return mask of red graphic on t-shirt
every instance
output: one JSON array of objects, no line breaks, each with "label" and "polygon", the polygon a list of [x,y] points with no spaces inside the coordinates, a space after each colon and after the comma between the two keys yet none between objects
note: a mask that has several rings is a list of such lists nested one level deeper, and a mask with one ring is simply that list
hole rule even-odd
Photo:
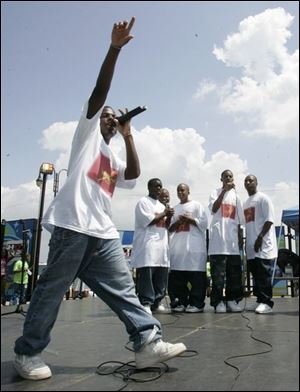
[{"label": "red graphic on t-shirt", "polygon": [[190,230],[190,224],[187,222],[183,222],[185,223],[181,223],[178,227],[177,226],[176,233],[181,232],[189,232]]},{"label": "red graphic on t-shirt", "polygon": [[245,208],[244,213],[246,223],[248,223],[252,221],[255,221],[255,207],[250,207],[246,209]]},{"label": "red graphic on t-shirt", "polygon": [[230,204],[224,204],[226,203],[222,204],[221,205],[221,213],[223,218],[226,218],[235,219],[236,208],[235,206]]},{"label": "red graphic on t-shirt", "polygon": [[[165,228],[166,228],[165,217],[163,217],[156,223],[156,227]],[[155,213],[155,217],[156,217],[160,214],[157,213]]]},{"label": "red graphic on t-shirt", "polygon": [[118,171],[112,168],[111,165],[110,159],[101,153],[100,153],[88,172],[87,176],[93,180],[98,183],[102,190],[111,197],[112,197],[116,184],[118,173]]}]

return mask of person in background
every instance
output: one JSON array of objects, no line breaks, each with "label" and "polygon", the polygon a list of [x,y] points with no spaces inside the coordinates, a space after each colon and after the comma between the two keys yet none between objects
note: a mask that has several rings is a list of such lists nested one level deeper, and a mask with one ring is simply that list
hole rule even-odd
[{"label": "person in background", "polygon": [[[241,225],[243,224],[243,214],[241,201],[236,192],[232,170],[224,170],[221,175],[222,187],[214,190],[210,196],[208,209],[211,211],[212,217],[209,232],[209,253],[212,287],[210,298],[211,305],[215,308],[215,313],[236,312],[241,312],[242,309],[238,303],[243,299],[242,272],[242,262],[240,254],[240,249],[242,245]],[[225,286],[225,296],[222,294]]]},{"label": "person in background", "polygon": [[6,248],[2,248],[1,253],[1,305],[5,306],[6,299],[5,296],[6,279],[6,275],[8,259],[8,251]]},{"label": "person in background", "polygon": [[[170,207],[170,196],[169,192],[166,188],[162,188],[158,199],[165,207]],[[165,221],[166,227],[169,228],[170,222],[172,215],[170,214],[166,217]]]},{"label": "person in background", "polygon": [[22,259],[23,255],[17,260],[15,262],[13,268],[13,279],[15,298],[17,299],[17,303],[21,304],[26,303],[26,294],[28,283],[29,273],[30,273],[29,269],[29,265],[27,260],[29,259],[29,255],[27,254],[26,253],[24,263]]},{"label": "person in background", "polygon": [[247,265],[253,277],[253,294],[257,297],[257,301],[255,305],[255,312],[259,314],[272,313],[274,304],[272,300],[272,274],[275,260],[278,254],[276,235],[274,223],[274,208],[272,203],[268,196],[261,192],[257,191],[258,182],[256,176],[250,174],[244,179],[244,184],[249,196],[243,205],[246,228],[246,245]]},{"label": "person in background", "polygon": [[162,189],[162,181],[157,178],[153,178],[148,181],[148,195],[140,199],[135,208],[135,229],[132,250],[131,267],[136,269],[137,283],[137,293],[141,303],[149,313],[155,312],[160,313],[165,313],[168,311],[161,302],[166,295],[169,267],[169,254],[168,233],[166,221],[169,221],[174,211],[169,206],[165,206],[158,200]]},{"label": "person in background", "polygon": [[206,269],[207,255],[205,234],[208,224],[206,214],[203,207],[199,202],[189,199],[190,190],[188,185],[182,183],[177,186],[177,194],[180,201],[174,208],[174,214],[171,219],[171,224],[169,229],[170,235],[170,270],[168,291],[171,301],[171,307],[173,312],[183,312],[192,313],[203,312],[205,305],[206,290],[207,288]]},{"label": "person in background", "polygon": [[[16,340],[14,350],[16,355],[14,363],[16,370],[22,378],[36,380],[49,378],[52,374],[50,367],[44,363],[40,355],[50,342],[50,334],[58,314],[59,308],[65,294],[77,276],[86,283],[94,293],[113,309],[125,326],[134,350],[136,368],[141,369],[170,359],[187,350],[183,343],[170,344],[162,340],[162,330],[159,321],[146,312],[136,296],[134,282],[126,261],[117,229],[112,221],[111,201],[116,186],[124,188],[133,188],[140,173],[140,167],[129,120],[121,125],[118,120],[115,111],[109,106],[104,106],[110,87],[118,57],[124,47],[133,37],[130,32],[135,20],[134,16],[130,22],[124,21],[114,24],[111,35],[111,43],[99,73],[96,84],[88,101],[85,105],[73,138],[66,182],[52,201],[42,220],[42,225],[52,233],[50,244],[47,266],[37,282],[25,320],[22,336]],[[119,132],[124,142],[126,153],[126,162],[122,161],[109,146],[111,139]]]},{"label": "person in background", "polygon": [[158,198],[161,203],[166,206],[169,205],[170,201],[170,196],[169,192],[166,188],[162,188]]}]

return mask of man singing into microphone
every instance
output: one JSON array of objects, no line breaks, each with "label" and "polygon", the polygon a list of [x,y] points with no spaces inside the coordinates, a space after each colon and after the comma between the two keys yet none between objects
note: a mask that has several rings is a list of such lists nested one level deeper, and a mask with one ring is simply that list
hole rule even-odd
[{"label": "man singing into microphone", "polygon": [[[141,369],[172,358],[187,350],[183,343],[171,344],[161,341],[162,332],[160,322],[146,312],[136,296],[133,280],[123,253],[118,233],[111,219],[111,200],[116,186],[126,188],[134,187],[136,178],[140,175],[139,161],[128,121],[121,125],[116,118],[114,110],[108,106],[103,106],[109,90],[118,56],[121,50],[133,37],[130,32],[135,20],[133,17],[129,23],[125,21],[114,24],[111,37],[111,44],[99,73],[94,90],[86,104],[74,135],[70,157],[67,180],[56,197],[50,205],[43,219],[43,225],[52,232],[47,266],[37,283],[26,318],[22,336],[15,341],[15,367],[20,376],[27,379],[36,380],[52,377],[51,370],[43,361],[39,355],[50,342],[50,334],[58,313],[61,300],[75,278],[78,277],[91,288],[93,292],[110,306],[124,324],[133,344],[136,367]],[[123,136],[126,149],[126,163],[121,161],[112,151],[109,146],[110,141],[117,131]],[[100,133],[98,126],[100,116]]]},{"label": "man singing into microphone", "polygon": [[[215,309],[215,313],[236,312],[241,312],[242,308],[237,303],[243,299],[241,260],[240,254],[241,238],[240,226],[243,222],[243,213],[241,201],[237,195],[234,182],[233,174],[231,170],[224,170],[221,175],[222,188],[215,189],[210,196],[209,202],[209,206],[212,216],[209,232],[209,246],[208,253],[210,257],[210,264],[212,283],[211,300],[211,304]],[[225,284],[225,277],[226,279],[225,298],[223,295],[223,291]]]}]

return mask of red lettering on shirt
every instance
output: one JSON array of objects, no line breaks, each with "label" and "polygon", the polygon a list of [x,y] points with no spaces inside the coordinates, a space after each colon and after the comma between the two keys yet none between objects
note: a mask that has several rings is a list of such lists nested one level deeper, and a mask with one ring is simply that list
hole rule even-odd
[{"label": "red lettering on shirt", "polygon": [[223,203],[225,204],[221,204],[221,214],[223,218],[226,218],[235,219],[236,209],[235,205],[227,204]]},{"label": "red lettering on shirt", "polygon": [[101,153],[100,154],[95,161],[88,172],[87,176],[97,183],[98,183],[101,189],[107,194],[112,197],[116,184],[118,173],[118,171],[112,168],[111,165],[110,159]]},{"label": "red lettering on shirt", "polygon": [[189,232],[190,230],[190,224],[186,222],[183,223],[182,223],[177,227],[176,232],[176,233],[181,232]]},{"label": "red lettering on shirt", "polygon": [[244,209],[244,214],[246,223],[248,223],[252,221],[255,221],[255,207],[250,207],[246,209]]}]

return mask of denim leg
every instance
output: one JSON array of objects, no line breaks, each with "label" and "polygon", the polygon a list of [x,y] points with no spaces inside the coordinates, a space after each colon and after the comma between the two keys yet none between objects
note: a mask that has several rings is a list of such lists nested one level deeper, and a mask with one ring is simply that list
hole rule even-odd
[{"label": "denim leg", "polygon": [[142,305],[152,306],[154,304],[155,300],[155,290],[153,284],[153,278],[154,268],[150,267],[141,267],[143,268],[138,268],[136,269],[137,279],[137,292],[139,300]]},{"label": "denim leg", "polygon": [[191,288],[189,298],[189,303],[191,306],[195,306],[200,309],[204,308],[205,304],[206,291],[207,287],[207,283],[206,272],[204,271],[187,271],[188,273],[189,280],[191,284]]},{"label": "denim leg", "polygon": [[231,301],[235,300],[237,302],[241,301],[244,297],[243,293],[242,278],[242,274],[241,259],[240,255],[228,255],[226,262],[226,287],[225,291],[226,301]]},{"label": "denim leg", "polygon": [[134,350],[138,351],[148,340],[155,326],[157,330],[152,340],[161,339],[161,326],[159,321],[146,312],[144,308],[141,304],[135,292],[134,282],[127,263],[125,259],[123,250],[119,239],[98,239],[96,250],[93,255],[88,266],[78,275],[118,316],[125,326],[133,345]]},{"label": "denim leg", "polygon": [[168,288],[170,296],[171,302],[171,307],[174,308],[180,305],[182,305],[187,306],[189,302],[188,301],[189,292],[188,285],[187,287],[188,281],[186,271],[177,270],[173,270],[170,272],[169,279],[169,288]]},{"label": "denim leg", "polygon": [[56,320],[60,305],[65,293],[69,288],[83,262],[96,244],[93,238],[83,234],[62,228],[56,227],[51,237],[47,268],[43,272],[38,281],[32,296],[29,308],[26,317],[23,329],[23,335],[16,340],[14,352],[18,354],[33,355],[40,353],[50,343],[50,333]]},{"label": "denim leg", "polygon": [[272,290],[272,273],[273,269],[274,259],[267,259],[255,258],[254,260],[250,260],[249,264],[250,270],[253,275],[253,279],[255,280],[256,294],[258,303],[264,303],[268,305],[272,308],[274,306],[274,302],[272,300],[273,293]]},{"label": "denim leg", "polygon": [[152,279],[155,295],[155,297],[153,309],[156,309],[163,298],[165,297],[167,289],[168,281],[168,268],[166,267],[151,267],[154,269]]},{"label": "denim leg", "polygon": [[216,307],[220,302],[225,300],[223,295],[223,291],[225,282],[226,262],[226,255],[210,255],[211,276],[212,284],[212,289],[210,298],[210,302],[211,306]]}]

